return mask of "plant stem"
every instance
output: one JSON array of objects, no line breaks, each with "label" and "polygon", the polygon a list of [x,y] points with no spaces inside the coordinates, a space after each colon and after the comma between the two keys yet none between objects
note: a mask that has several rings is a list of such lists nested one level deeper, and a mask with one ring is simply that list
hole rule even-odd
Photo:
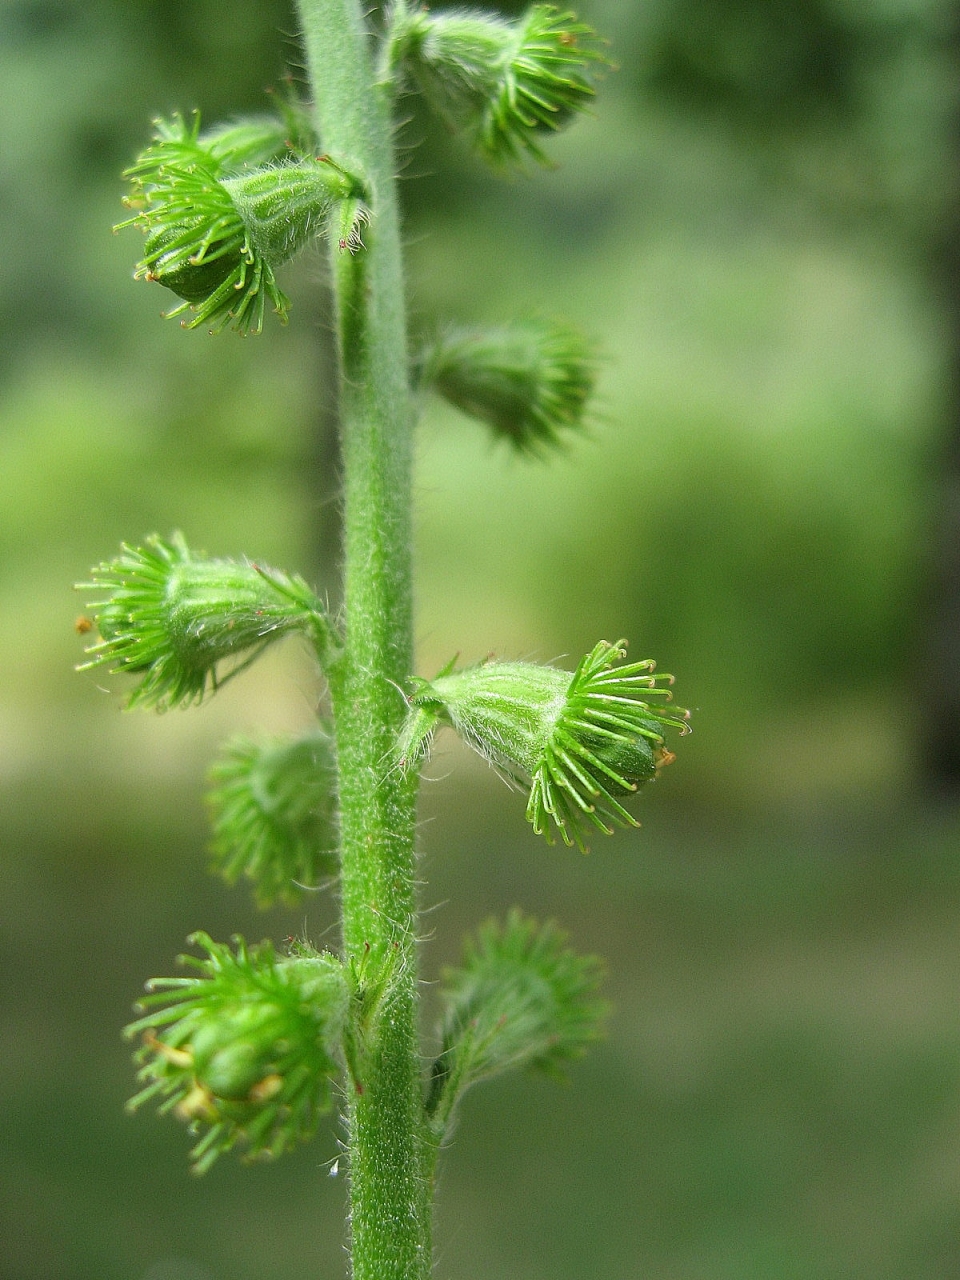
[{"label": "plant stem", "polygon": [[406,709],[398,688],[412,669],[410,403],[401,258],[389,106],[385,92],[375,84],[368,38],[358,0],[297,0],[322,146],[360,169],[368,182],[370,219],[357,252],[333,239],[331,251],[340,365],[340,418],[344,479],[344,570],[345,650],[332,675],[339,761],[343,938],[347,958],[362,972],[393,966],[389,997],[361,1061],[362,1075],[348,1109],[352,1260],[354,1280],[423,1280],[431,1271],[430,1201],[416,1025],[416,913],[414,867],[415,783],[392,766],[393,746]]}]

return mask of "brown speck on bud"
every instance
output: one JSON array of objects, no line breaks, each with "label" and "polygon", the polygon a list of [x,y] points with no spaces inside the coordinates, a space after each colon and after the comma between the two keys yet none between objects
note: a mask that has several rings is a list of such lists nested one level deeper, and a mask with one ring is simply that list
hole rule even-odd
[{"label": "brown speck on bud", "polygon": [[195,1083],[193,1088],[174,1106],[174,1114],[180,1119],[189,1123],[201,1119],[214,1124],[217,1119],[217,1113],[213,1097],[209,1090],[199,1083]]},{"label": "brown speck on bud", "polygon": [[283,1089],[283,1079],[279,1074],[273,1073],[263,1078],[251,1088],[248,1096],[250,1102],[264,1102],[276,1096]]}]

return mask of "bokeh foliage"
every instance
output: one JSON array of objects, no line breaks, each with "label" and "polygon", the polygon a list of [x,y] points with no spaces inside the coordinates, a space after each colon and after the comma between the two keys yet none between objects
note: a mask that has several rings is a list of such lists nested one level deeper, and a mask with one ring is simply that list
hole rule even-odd
[{"label": "bokeh foliage", "polygon": [[[643,828],[580,855],[541,849],[523,824],[522,802],[443,740],[423,806],[428,903],[440,902],[428,976],[457,956],[461,934],[511,903],[564,922],[577,946],[609,958],[617,1008],[607,1045],[575,1071],[577,1087],[541,1106],[537,1083],[508,1080],[469,1100],[441,1187],[441,1277],[651,1276],[652,1280],[895,1280],[953,1275],[960,1257],[956,823],[922,806],[917,749],[923,588],[949,357],[930,249],[952,196],[953,8],[943,0],[823,1],[782,5],[595,2],[583,15],[610,34],[613,60],[593,118],[551,145],[558,171],[497,184],[410,101],[402,137],[414,329],[557,311],[598,338],[606,355],[593,434],[546,470],[515,458],[449,409],[431,407],[420,438],[417,505],[420,672],[431,675],[454,654],[547,660],[629,634],[632,654],[678,672],[697,727],[680,760],[642,803]],[[202,1186],[187,1181],[184,1145],[173,1128],[122,1116],[132,1072],[118,1033],[144,975],[167,971],[187,932],[323,935],[334,913],[324,897],[267,917],[206,875],[202,772],[229,730],[302,728],[318,693],[295,645],[191,716],[121,717],[122,684],[73,675],[75,602],[67,588],[125,540],[178,528],[210,555],[257,555],[334,589],[329,529],[331,460],[313,483],[325,408],[320,256],[308,254],[281,281],[294,303],[290,329],[247,341],[184,334],[159,320],[160,291],[130,283],[137,233],[114,236],[123,167],[146,139],[152,114],[199,107],[205,121],[253,108],[296,56],[289,7],[270,0],[218,5],[211,0],[9,0],[0,14],[0,318],[0,591],[4,693],[0,715],[0,964],[4,973],[2,1119],[3,1280],[195,1280],[342,1273],[340,1184],[323,1176],[334,1136],[270,1169],[219,1168]]]}]

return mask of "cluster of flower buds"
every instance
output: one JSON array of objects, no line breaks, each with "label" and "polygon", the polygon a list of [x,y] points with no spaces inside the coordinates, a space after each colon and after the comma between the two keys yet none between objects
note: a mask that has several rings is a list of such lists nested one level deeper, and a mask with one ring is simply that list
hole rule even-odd
[{"label": "cluster of flower buds", "polygon": [[[194,703],[251,663],[271,642],[290,631],[303,631],[322,644],[330,631],[322,604],[301,578],[246,562],[195,557],[178,533],[167,542],[153,535],[140,547],[124,546],[120,556],[93,569],[93,582],[80,585],[80,589],[108,593],[88,606],[95,616],[100,639],[86,650],[90,658],[79,670],[103,666],[142,677],[127,705],[155,706],[160,710]],[[225,677],[219,665],[235,661]]]},{"label": "cluster of flower buds", "polygon": [[[198,1174],[235,1146],[250,1158],[276,1156],[312,1134],[343,1072],[359,1093],[403,961],[396,946],[372,946],[344,961],[300,943],[282,957],[269,945],[219,944],[200,932],[191,939],[204,955],[182,957],[190,976],[153,979],[126,1034],[138,1038],[139,1090],[130,1107],[155,1099],[199,1136],[190,1156]],[[340,250],[358,255],[370,214],[366,184],[353,166],[321,154],[303,108],[291,99],[276,117],[253,117],[201,131],[199,116],[156,121],[153,140],[129,170],[131,224],[147,235],[137,277],[161,283],[179,297],[185,326],[259,332],[268,305],[284,320],[288,304],[274,272],[314,237],[329,230]],[[585,831],[638,825],[624,803],[674,758],[664,743],[667,729],[687,732],[688,712],[672,706],[672,676],[658,674],[652,661],[627,663],[624,642],[599,642],[571,673],[547,665],[492,661],[410,682],[409,712],[397,745],[399,768],[418,769],[439,726],[448,725],[508,777],[530,785],[526,814],[536,834],[585,850]],[[168,540],[152,537],[92,571],[90,606],[99,634],[82,669],[104,667],[140,678],[128,705],[187,707],[244,669],[275,639],[294,630],[306,634],[332,677],[342,641],[316,596],[301,578],[250,563],[198,557],[177,533]],[[383,43],[384,86],[417,86],[445,119],[470,133],[483,156],[501,166],[546,159],[540,142],[590,105],[593,75],[605,62],[596,33],[569,12],[538,2],[516,19],[455,8],[438,13],[393,0]],[[444,973],[441,1049],[431,1072],[424,1113],[431,1136],[442,1142],[464,1091],[477,1082],[518,1066],[557,1075],[598,1036],[606,1007],[598,995],[602,966],[569,950],[564,933],[512,912],[504,923],[488,922],[467,945],[461,965]],[[299,737],[233,738],[210,770],[214,863],[229,882],[247,876],[264,906],[337,873],[337,772],[331,732],[323,726]],[[486,329],[449,329],[422,355],[418,379],[524,454],[542,455],[583,424],[596,373],[596,358],[581,334],[540,317]]]},{"label": "cluster of flower buds", "polygon": [[514,908],[502,925],[493,919],[479,929],[476,938],[467,939],[461,966],[444,971],[443,994],[445,1009],[441,1031],[443,1049],[433,1065],[426,1109],[440,1138],[447,1129],[457,1101],[471,1085],[516,1067],[562,1077],[564,1065],[582,1056],[589,1044],[598,1038],[607,1005],[597,996],[604,969],[597,957],[578,955],[566,946],[566,935],[552,923],[541,925]]},{"label": "cluster of flower buds", "polygon": [[497,166],[520,162],[529,156],[541,162],[547,161],[539,143],[543,134],[560,128],[590,104],[595,92],[588,72],[605,61],[593,28],[549,4],[535,4],[523,15],[513,20],[464,9],[434,12],[397,6],[390,35],[389,62],[407,74],[439,113],[454,127],[472,131],[478,151]]},{"label": "cluster of flower buds", "polygon": [[350,1005],[350,984],[341,961],[301,944],[290,957],[278,957],[268,943],[248,948],[241,938],[234,939],[235,951],[199,932],[189,940],[206,952],[206,959],[183,955],[180,962],[195,970],[194,977],[153,979],[139,1005],[150,1012],[126,1028],[127,1037],[141,1036],[139,1081],[145,1086],[129,1103],[131,1110],[156,1097],[162,1114],[172,1111],[201,1136],[191,1152],[194,1171],[203,1174],[221,1154],[240,1143],[248,1157],[274,1157],[312,1135],[320,1117],[331,1109],[333,1083],[341,1071],[342,1046]]},{"label": "cluster of flower buds", "polygon": [[200,134],[198,116],[189,121],[178,116],[156,122],[154,139],[127,173],[133,187],[126,203],[136,212],[118,227],[137,226],[148,235],[136,277],[161,283],[184,301],[167,315],[193,314],[182,323],[189,328],[206,324],[215,332],[229,324],[240,333],[260,332],[268,303],[285,320],[288,302],[276,283],[275,270],[323,231],[336,202],[363,199],[363,183],[328,156],[276,161],[285,151],[286,122],[257,117]]},{"label": "cluster of flower buds", "polygon": [[513,778],[530,780],[527,816],[535,832],[552,842],[551,823],[566,844],[585,850],[583,823],[611,835],[611,823],[624,827],[639,825],[622,802],[675,758],[664,744],[664,730],[669,727],[687,733],[689,712],[671,706],[673,677],[656,672],[653,660],[613,666],[626,656],[624,640],[612,645],[601,640],[581,661],[573,674],[552,667],[523,663],[489,661],[458,671],[446,669],[433,680],[416,679],[409,699],[410,709],[399,748],[404,767],[413,767],[426,754],[437,726],[450,724],[468,744]]},{"label": "cluster of flower buds", "polygon": [[[201,131],[199,115],[156,120],[153,139],[126,174],[132,186],[126,202],[134,214],[118,226],[138,226],[147,236],[136,276],[168,287],[182,302],[166,314],[183,317],[185,327],[207,326],[214,333],[229,325],[242,334],[260,332],[268,306],[284,321],[289,306],[274,273],[309,241],[326,230],[334,206],[342,210],[337,242],[354,253],[362,246],[361,231],[369,217],[363,176],[328,155],[316,155],[316,142],[302,105],[290,98],[281,115],[251,117]],[[481,153],[498,165],[521,162],[529,156],[545,161],[539,138],[558,129],[589,104],[595,92],[589,74],[605,61],[595,31],[569,12],[538,3],[516,20],[464,9],[435,13],[397,3],[393,9],[384,52],[387,66],[416,85],[446,120],[471,132]]]},{"label": "cluster of flower buds", "polygon": [[581,428],[595,380],[597,360],[589,343],[574,328],[555,320],[533,318],[484,329],[449,329],[422,356],[420,384],[431,387],[467,415],[485,422],[497,438],[507,440],[518,452],[541,456],[563,442],[563,433]]}]

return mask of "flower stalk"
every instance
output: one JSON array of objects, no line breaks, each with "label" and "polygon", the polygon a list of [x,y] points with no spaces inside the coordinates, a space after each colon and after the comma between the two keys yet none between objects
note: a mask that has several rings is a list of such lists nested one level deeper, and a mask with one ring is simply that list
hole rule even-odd
[{"label": "flower stalk", "polygon": [[353,1280],[422,1280],[432,1271],[431,1202],[416,1030],[417,936],[414,849],[416,779],[391,767],[394,745],[405,711],[396,690],[412,667],[411,512],[411,399],[389,92],[376,84],[367,32],[356,0],[298,0],[304,46],[314,96],[317,132],[330,152],[357,158],[368,180],[368,219],[359,244],[349,243],[354,222],[347,207],[341,232],[330,244],[340,371],[340,406],[344,517],[344,652],[332,675],[340,787],[342,938],[349,963],[395,967],[370,1046],[363,1093],[353,1093],[347,1109]]}]

